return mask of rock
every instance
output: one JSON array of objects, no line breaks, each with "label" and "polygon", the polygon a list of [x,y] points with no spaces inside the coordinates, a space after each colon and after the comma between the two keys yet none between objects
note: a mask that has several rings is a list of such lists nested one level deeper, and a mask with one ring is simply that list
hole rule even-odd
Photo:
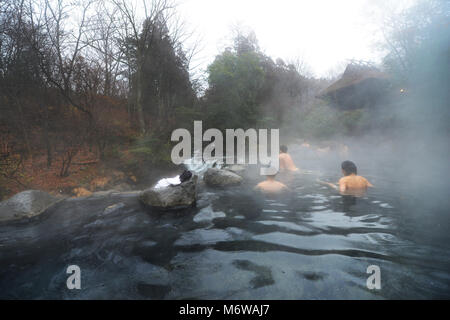
[{"label": "rock", "polygon": [[189,207],[195,204],[197,196],[197,176],[193,176],[191,179],[178,185],[155,189],[154,187],[142,191],[138,199],[146,206],[162,209],[177,209]]},{"label": "rock", "polygon": [[103,214],[106,215],[111,213],[115,211],[124,207],[125,205],[125,204],[121,202],[109,206],[104,209]]},{"label": "rock", "polygon": [[93,198],[97,198],[108,197],[115,195],[130,197],[139,196],[141,192],[142,191],[137,190],[129,191],[120,191],[112,189],[110,190],[109,190],[93,192],[91,197]]},{"label": "rock", "polygon": [[141,192],[140,190],[134,190],[130,191],[126,191],[118,192],[114,192],[114,194],[118,193],[121,196],[131,197],[138,196],[142,193]]},{"label": "rock", "polygon": [[87,197],[92,195],[92,192],[84,188],[80,187],[73,189],[73,192],[77,198],[80,197]]},{"label": "rock", "polygon": [[245,165],[236,164],[232,164],[234,165],[227,166],[223,169],[230,171],[231,171],[237,174],[241,174],[245,172],[247,168],[246,167]]},{"label": "rock", "polygon": [[242,184],[243,178],[237,174],[233,172],[226,170],[213,168],[209,168],[205,173],[203,178],[206,184],[210,186],[217,187],[221,187]]},{"label": "rock", "polygon": [[107,190],[105,191],[99,191],[93,192],[91,197],[95,198],[108,197],[112,194],[116,192],[118,193],[118,191],[111,190]]},{"label": "rock", "polygon": [[61,200],[61,198],[55,197],[43,191],[35,190],[28,190],[17,194],[7,200],[0,202],[0,221],[7,221],[16,220],[24,218],[29,218],[40,215],[42,213],[51,206]]},{"label": "rock", "polygon": [[234,173],[244,178],[244,180],[248,172],[248,168],[246,165],[238,164],[232,164],[234,165],[229,165],[223,168],[222,169],[233,172]]}]

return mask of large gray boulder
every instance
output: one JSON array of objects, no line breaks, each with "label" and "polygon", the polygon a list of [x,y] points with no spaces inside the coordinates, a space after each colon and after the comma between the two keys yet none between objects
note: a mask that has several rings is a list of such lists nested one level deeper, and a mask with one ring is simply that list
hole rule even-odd
[{"label": "large gray boulder", "polygon": [[190,180],[184,182],[178,185],[159,188],[153,187],[142,191],[139,196],[139,200],[145,205],[151,207],[165,210],[178,209],[189,207],[195,204],[197,196],[197,176],[193,176]]},{"label": "large gray boulder", "polygon": [[4,201],[0,202],[0,222],[16,220],[38,216],[55,203],[61,200],[61,198],[55,197],[43,191],[35,190],[28,190],[19,193]]},{"label": "large gray boulder", "polygon": [[209,168],[204,174],[203,178],[206,184],[210,186],[217,187],[223,187],[241,184],[243,180],[243,178],[237,174],[233,172],[227,170],[214,168]]},{"label": "large gray boulder", "polygon": [[247,169],[248,168],[244,165],[240,164],[232,164],[234,165],[227,166],[223,169],[230,171],[239,175],[242,176],[244,175]]}]

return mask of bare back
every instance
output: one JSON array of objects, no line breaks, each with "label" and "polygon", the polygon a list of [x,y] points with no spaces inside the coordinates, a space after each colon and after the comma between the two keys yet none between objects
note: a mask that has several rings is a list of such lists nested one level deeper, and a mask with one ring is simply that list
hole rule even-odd
[{"label": "bare back", "polygon": [[280,153],[279,158],[280,169],[285,169],[291,171],[298,171],[298,169],[295,165],[291,157],[288,153]]},{"label": "bare back", "polygon": [[287,186],[280,182],[276,181],[273,181],[267,180],[260,183],[256,186],[256,188],[264,193],[272,193],[272,194],[276,193],[280,193],[288,190]]},{"label": "bare back", "polygon": [[352,174],[341,178],[339,181],[339,190],[344,193],[350,193],[357,192],[357,193],[366,191],[368,187],[373,187],[373,185],[365,178],[364,177]]}]

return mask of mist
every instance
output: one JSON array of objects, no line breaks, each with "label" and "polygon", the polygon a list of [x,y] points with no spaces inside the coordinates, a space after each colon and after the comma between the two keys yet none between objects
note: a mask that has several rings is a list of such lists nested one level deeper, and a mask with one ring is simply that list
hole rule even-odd
[{"label": "mist", "polygon": [[[449,223],[448,210],[450,204],[448,196],[450,172],[449,162],[450,154],[449,94],[450,90],[450,30],[447,23],[450,10],[449,4],[443,1],[419,1],[416,5],[404,12],[387,40],[390,51],[379,68],[390,75],[390,84],[380,102],[376,102],[371,105],[373,109],[365,123],[365,128],[352,135],[331,135],[325,140],[336,140],[349,146],[351,159],[361,168],[362,174],[366,173],[386,180],[384,187],[403,200],[411,210],[407,213],[425,224],[423,232],[438,238],[445,235]],[[333,114],[329,124],[337,120],[338,114]],[[396,27],[403,24],[409,30]],[[336,171],[340,170],[339,163],[335,164]],[[293,132],[287,132],[286,136],[294,136]],[[425,23],[419,27],[419,21]]]}]

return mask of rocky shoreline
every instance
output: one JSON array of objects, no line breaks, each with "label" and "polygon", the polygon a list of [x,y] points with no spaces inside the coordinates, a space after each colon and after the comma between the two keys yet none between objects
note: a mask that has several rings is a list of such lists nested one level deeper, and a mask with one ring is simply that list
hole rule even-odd
[{"label": "rocky shoreline", "polygon": [[73,200],[89,198],[107,197],[111,195],[126,195],[138,198],[143,205],[150,208],[160,210],[175,210],[195,206],[197,199],[197,190],[199,181],[204,182],[205,186],[216,188],[223,188],[238,185],[244,181],[243,177],[235,172],[244,173],[246,168],[219,169],[213,168],[209,168],[205,173],[201,180],[197,175],[193,175],[191,179],[178,185],[172,185],[162,188],[155,188],[155,186],[141,190],[133,190],[132,186],[123,181],[125,177],[121,174],[112,179],[102,178],[95,179],[90,183],[91,191],[83,187],[78,187],[73,189],[73,195],[53,195],[44,191],[38,190],[28,190],[21,192],[6,200],[0,202],[0,223],[4,223],[16,221],[26,221],[39,216],[58,202],[65,200]]}]

